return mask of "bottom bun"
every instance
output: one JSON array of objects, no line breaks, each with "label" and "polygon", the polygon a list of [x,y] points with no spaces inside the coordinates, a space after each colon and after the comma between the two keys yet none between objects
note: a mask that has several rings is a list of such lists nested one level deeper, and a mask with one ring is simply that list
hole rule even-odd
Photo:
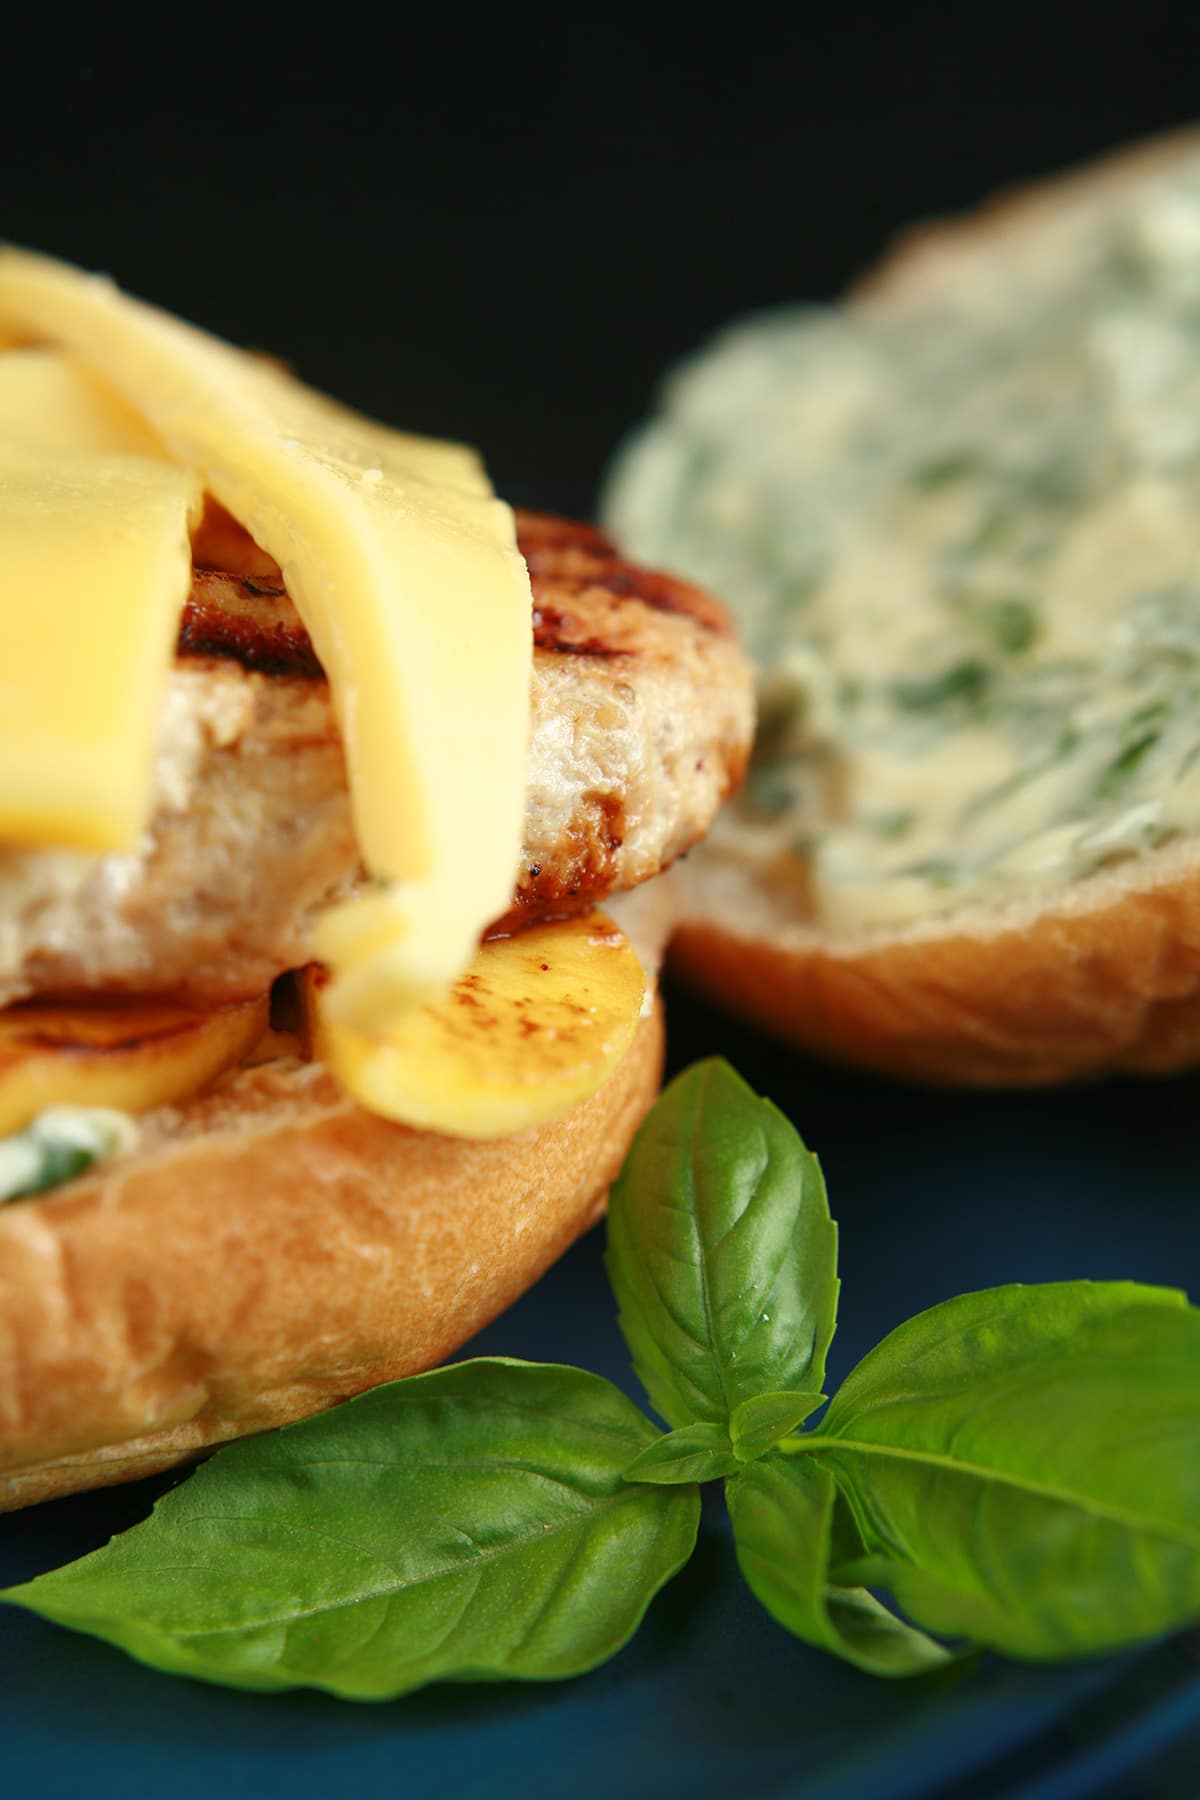
[{"label": "bottom bun", "polygon": [[319,1065],[280,1061],[248,1069],[184,1106],[147,1115],[139,1150],[52,1193],[0,1210],[0,1511],[86,1488],[129,1480],[191,1459],[211,1445],[304,1417],[379,1383],[434,1367],[519,1296],[603,1211],[609,1186],[658,1087],[664,1048],[659,1005],[640,1024],[632,1046],[602,1088],[560,1120],[498,1141],[474,1142],[411,1130],[363,1112]]}]

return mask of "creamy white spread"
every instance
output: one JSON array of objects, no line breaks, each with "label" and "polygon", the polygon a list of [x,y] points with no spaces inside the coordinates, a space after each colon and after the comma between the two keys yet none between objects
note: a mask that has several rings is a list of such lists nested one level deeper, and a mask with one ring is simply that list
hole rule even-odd
[{"label": "creamy white spread", "polygon": [[1019,250],[946,267],[919,303],[840,312],[806,307],[737,324],[667,382],[662,413],[620,457],[607,495],[606,518],[632,552],[704,580],[734,606],[762,671],[760,734],[747,787],[714,839],[802,881],[814,917],[834,927],[888,926],[965,904],[1036,894],[1200,828],[1200,160],[1101,206],[1088,202],[1025,235]]},{"label": "creamy white spread", "polygon": [[61,1185],[105,1157],[129,1152],[138,1142],[139,1127],[127,1113],[108,1108],[62,1105],[43,1110],[23,1131],[0,1139],[0,1203]]}]

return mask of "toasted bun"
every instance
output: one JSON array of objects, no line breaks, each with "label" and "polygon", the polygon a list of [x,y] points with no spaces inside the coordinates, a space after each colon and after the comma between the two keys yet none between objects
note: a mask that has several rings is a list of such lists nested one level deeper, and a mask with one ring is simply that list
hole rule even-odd
[{"label": "toasted bun", "polygon": [[[1113,1071],[1166,1072],[1200,1062],[1200,842],[1194,836],[1030,901],[964,908],[895,932],[825,932],[805,920],[791,890],[774,889],[731,853],[703,850],[680,872],[677,885],[681,922],[670,952],[670,964],[707,993],[797,1045],[886,1072],[953,1084],[1041,1084]],[[1200,148],[1200,131],[1181,131],[1127,149],[1051,181],[994,199],[965,219],[919,227],[903,236],[894,251],[851,297],[851,308],[867,315],[894,312],[935,295],[941,282],[995,266],[996,255],[1036,257],[1044,233],[1073,230],[1107,200]]]},{"label": "toasted bun", "polygon": [[297,1420],[378,1383],[435,1366],[517,1297],[599,1214],[635,1129],[658,1089],[664,1040],[657,1003],[604,1087],[561,1120],[499,1141],[471,1142],[411,1130],[368,1115],[316,1064],[278,1062],[250,1068],[180,1108],[148,1115],[138,1151],[43,1197],[0,1210],[0,1511],[165,1469],[225,1440]]},{"label": "toasted bun", "polygon": [[930,921],[900,936],[838,941],[803,927],[742,868],[715,861],[681,881],[683,915],[668,962],[696,986],[788,1041],[846,1061],[915,1079],[966,1085],[1036,1085],[1110,1071],[1169,1072],[1200,1061],[1200,846],[1193,842],[1139,864],[1136,877],[1123,870],[1080,881],[1055,904],[981,908]]},{"label": "toasted bun", "polygon": [[981,267],[995,266],[995,256],[1033,251],[1041,231],[1058,232],[1066,222],[1082,224],[1104,205],[1200,150],[1200,128],[1184,127],[1130,144],[1054,176],[1000,191],[963,216],[913,225],[900,233],[881,262],[858,282],[849,298],[852,309],[866,314],[920,302],[937,294],[940,283],[978,257]]}]

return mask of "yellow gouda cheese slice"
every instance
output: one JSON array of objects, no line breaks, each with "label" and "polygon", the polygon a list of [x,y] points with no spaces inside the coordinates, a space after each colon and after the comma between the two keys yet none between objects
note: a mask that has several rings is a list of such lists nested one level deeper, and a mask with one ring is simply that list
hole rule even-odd
[{"label": "yellow gouda cheese slice", "polygon": [[136,413],[67,353],[44,347],[13,348],[0,355],[0,438],[47,452],[132,454],[161,459],[166,453]]},{"label": "yellow gouda cheese slice", "polygon": [[29,252],[0,250],[0,327],[65,345],[144,417],[153,431],[277,560],[329,677],[346,746],[356,828],[364,859],[381,888],[326,919],[317,947],[335,971],[331,1010],[361,1025],[376,1023],[448,984],[471,957],[483,926],[507,908],[515,878],[523,814],[531,654],[530,593],[510,511],[495,498],[475,454],[371,425],[299,384],[267,359],[248,355],[118,291],[111,283]]},{"label": "yellow gouda cheese slice", "polygon": [[43,456],[0,440],[0,839],[33,845],[59,844],[97,851],[128,849],[143,828],[150,810],[155,738],[161,699],[191,576],[189,516],[198,515],[201,496],[195,476],[167,464],[132,456]]}]

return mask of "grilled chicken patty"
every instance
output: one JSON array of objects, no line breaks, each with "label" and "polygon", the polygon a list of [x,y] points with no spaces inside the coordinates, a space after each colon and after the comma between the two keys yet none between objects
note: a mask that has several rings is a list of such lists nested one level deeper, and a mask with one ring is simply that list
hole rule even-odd
[{"label": "grilled chicken patty", "polygon": [[[211,508],[194,544],[194,577],[160,725],[154,814],[142,842],[131,852],[97,857],[73,851],[0,849],[0,1004],[45,992],[167,992],[204,1006],[260,993],[280,972],[312,960],[311,925],[321,907],[353,891],[363,875],[353,831],[342,746],[326,680],[274,563],[220,510]],[[720,607],[692,586],[626,563],[602,533],[527,512],[518,516],[519,539],[534,589],[532,721],[523,858],[507,924],[580,907],[653,876],[700,838],[744,769],[752,731],[751,678]]]}]

